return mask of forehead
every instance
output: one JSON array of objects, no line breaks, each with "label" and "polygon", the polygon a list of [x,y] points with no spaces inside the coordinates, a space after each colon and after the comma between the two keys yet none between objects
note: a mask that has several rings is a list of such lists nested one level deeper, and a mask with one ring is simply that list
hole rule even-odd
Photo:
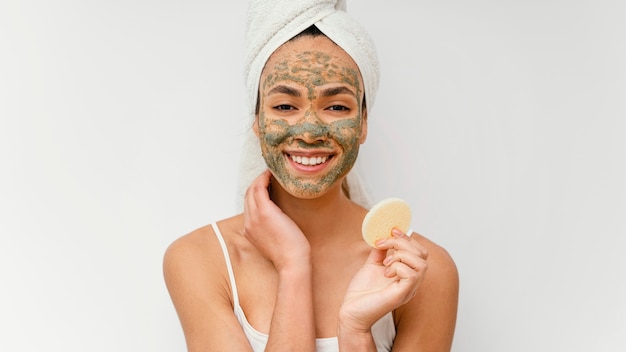
[{"label": "forehead", "polygon": [[340,82],[355,86],[362,89],[362,80],[358,67],[352,58],[340,47],[325,36],[302,36],[284,44],[273,53],[268,60],[263,70],[261,77],[262,88],[272,84],[277,80],[291,79],[297,81],[311,79],[322,79],[325,83]]}]

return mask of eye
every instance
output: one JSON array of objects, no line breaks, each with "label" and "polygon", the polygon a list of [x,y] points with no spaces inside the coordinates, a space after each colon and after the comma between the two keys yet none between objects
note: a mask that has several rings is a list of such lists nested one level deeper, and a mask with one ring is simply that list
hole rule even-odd
[{"label": "eye", "polygon": [[272,108],[281,111],[290,111],[295,110],[297,109],[293,106],[286,104],[282,104],[275,106]]},{"label": "eye", "polygon": [[351,109],[347,107],[342,105],[333,105],[329,107],[326,109],[333,111],[348,111]]}]

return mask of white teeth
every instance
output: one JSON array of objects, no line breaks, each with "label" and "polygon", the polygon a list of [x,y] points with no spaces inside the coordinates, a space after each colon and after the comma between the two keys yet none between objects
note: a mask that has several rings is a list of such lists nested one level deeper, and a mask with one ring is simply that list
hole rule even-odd
[{"label": "white teeth", "polygon": [[328,156],[308,157],[294,156],[292,155],[291,157],[294,162],[307,166],[312,166],[321,164],[325,162],[328,158]]}]

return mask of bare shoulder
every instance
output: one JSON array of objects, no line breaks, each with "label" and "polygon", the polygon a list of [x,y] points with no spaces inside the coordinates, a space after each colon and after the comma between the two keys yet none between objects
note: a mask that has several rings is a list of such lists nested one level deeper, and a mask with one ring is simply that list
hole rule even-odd
[{"label": "bare shoulder", "polygon": [[444,248],[431,240],[419,234],[413,233],[412,237],[428,250],[427,266],[424,278],[417,291],[416,296],[406,304],[396,310],[395,318],[397,329],[397,334],[393,349],[400,351],[420,349],[432,351],[450,351],[455,329],[458,305],[459,283],[459,276],[456,264],[449,252]]},{"label": "bare shoulder", "polygon": [[[225,278],[224,273],[225,265],[220,264],[224,261],[218,240],[211,225],[206,225],[178,238],[167,247],[163,259],[163,273],[166,285],[176,306],[180,298],[192,292],[199,295],[210,295],[212,290],[208,287],[216,288],[221,286],[224,290],[229,287],[223,283]],[[217,281],[221,285],[214,285]]]},{"label": "bare shoulder", "polygon": [[218,242],[211,225],[206,225],[178,238],[169,245],[165,251],[163,263],[166,276],[168,269],[175,269],[178,267],[183,267],[191,269],[196,268],[200,265],[207,264],[215,257],[213,255],[215,246]]},{"label": "bare shoulder", "polygon": [[[224,254],[213,226],[209,224],[180,237],[171,243],[165,251],[163,261],[163,267],[166,283],[172,283],[178,279],[186,277],[196,279],[205,278],[199,282],[209,279],[217,280],[221,278],[226,279],[226,267]],[[227,229],[231,223],[237,221],[235,217],[218,222],[221,227],[223,223]],[[230,231],[227,230],[222,232],[226,239]]]},{"label": "bare shoulder", "polygon": [[458,281],[458,270],[455,261],[448,251],[443,247],[422,235],[415,233],[411,236],[414,238],[423,246],[428,250],[428,261],[429,267],[428,271],[430,272],[434,270],[438,273],[438,278],[442,280],[447,280]]},{"label": "bare shoulder", "polygon": [[[166,285],[182,326],[187,343],[188,351],[225,350],[235,345],[235,350],[247,351],[250,347],[233,312],[233,300],[225,257],[218,239],[212,226],[208,225],[197,229],[173,241],[166,249],[163,260],[163,273]],[[234,220],[227,219],[218,223],[221,230],[221,223],[227,225]],[[229,230],[221,231],[224,235],[233,233]]]}]

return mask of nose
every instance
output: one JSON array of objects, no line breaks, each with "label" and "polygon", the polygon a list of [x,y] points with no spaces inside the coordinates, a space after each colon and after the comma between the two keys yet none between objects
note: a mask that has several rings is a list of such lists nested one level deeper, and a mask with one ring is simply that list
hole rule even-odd
[{"label": "nose", "polygon": [[300,131],[299,135],[301,140],[307,143],[312,144],[322,141],[328,138],[330,130],[328,124],[324,123],[318,116],[314,111],[310,110],[306,112],[304,117],[297,123],[295,127]]}]

